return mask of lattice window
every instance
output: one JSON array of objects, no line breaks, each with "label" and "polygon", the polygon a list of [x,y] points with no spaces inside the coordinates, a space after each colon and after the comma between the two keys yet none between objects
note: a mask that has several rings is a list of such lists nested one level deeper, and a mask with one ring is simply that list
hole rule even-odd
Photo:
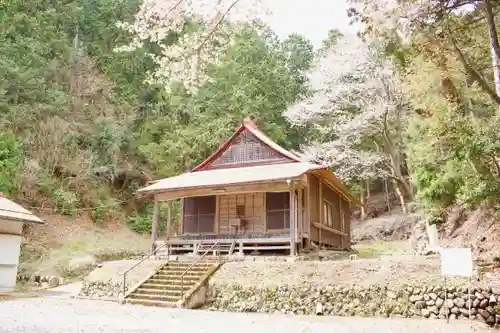
[{"label": "lattice window", "polygon": [[238,164],[243,164],[247,162],[285,160],[282,156],[258,140],[254,135],[247,131],[244,131],[239,135],[227,149],[227,150],[222,153],[220,157],[215,160],[210,166],[212,168],[223,165]]},{"label": "lattice window", "polygon": [[290,192],[277,192],[279,193],[267,192],[266,195],[266,208],[267,230],[275,230],[290,229]]},{"label": "lattice window", "polygon": [[214,232],[215,226],[216,196],[205,196],[203,197],[192,197],[184,199],[184,208],[183,233],[201,233]]}]

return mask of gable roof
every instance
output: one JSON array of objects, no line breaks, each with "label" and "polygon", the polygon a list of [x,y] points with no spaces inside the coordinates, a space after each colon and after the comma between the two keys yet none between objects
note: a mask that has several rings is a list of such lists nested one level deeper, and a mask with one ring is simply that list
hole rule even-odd
[{"label": "gable roof", "polygon": [[200,171],[205,167],[209,165],[225,152],[235,139],[240,135],[246,130],[249,132],[258,140],[263,144],[278,154],[287,159],[291,162],[301,162],[301,158],[296,155],[282,147],[275,142],[265,134],[256,126],[254,122],[247,118],[242,123],[238,128],[234,134],[227,140],[211,155],[190,171],[193,171],[191,172]]}]

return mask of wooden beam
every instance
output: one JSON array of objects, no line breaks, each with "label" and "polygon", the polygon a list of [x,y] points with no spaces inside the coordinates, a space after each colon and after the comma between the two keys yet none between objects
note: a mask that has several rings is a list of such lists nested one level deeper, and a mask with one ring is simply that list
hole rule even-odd
[{"label": "wooden beam", "polygon": [[151,244],[151,251],[154,251],[156,239],[157,237],[157,228],[158,224],[159,210],[158,198],[155,194],[154,198],[153,215],[152,225]]},{"label": "wooden beam", "polygon": [[286,182],[281,181],[279,182],[272,182],[255,184],[226,186],[208,188],[188,189],[179,190],[160,193],[158,195],[159,201],[166,201],[175,199],[199,196],[219,195],[234,194],[241,194],[263,192],[286,192],[290,191],[290,188]]},{"label": "wooden beam", "polygon": [[318,228],[319,228],[320,231],[323,230],[331,232],[336,234],[339,235],[343,236],[347,236],[348,235],[344,232],[342,232],[333,228],[327,226],[319,223],[313,223],[314,226]]}]

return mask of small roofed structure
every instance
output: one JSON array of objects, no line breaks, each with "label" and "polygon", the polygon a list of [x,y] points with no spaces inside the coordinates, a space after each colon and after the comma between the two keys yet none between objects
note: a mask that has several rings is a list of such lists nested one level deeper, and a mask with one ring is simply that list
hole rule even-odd
[{"label": "small roofed structure", "polygon": [[[301,247],[313,242],[341,249],[350,249],[350,203],[360,204],[359,200],[353,196],[327,166],[303,161],[296,155],[280,146],[264,134],[252,121],[247,119],[239,127],[234,134],[211,155],[191,171],[180,175],[156,181],[137,192],[154,195],[155,203],[153,221],[152,248],[166,241],[174,251],[191,251],[196,254],[210,249],[231,254],[237,250],[239,254],[254,250],[289,250],[292,255]],[[156,236],[159,201],[171,201],[181,199],[180,226],[180,235],[170,236],[170,212],[167,219],[167,233],[165,241],[157,241]]]},{"label": "small roofed structure", "polygon": [[25,222],[32,223],[43,224],[43,221],[21,206],[6,198],[0,193],[0,292],[7,292],[11,291],[15,288],[19,261],[23,225]]}]

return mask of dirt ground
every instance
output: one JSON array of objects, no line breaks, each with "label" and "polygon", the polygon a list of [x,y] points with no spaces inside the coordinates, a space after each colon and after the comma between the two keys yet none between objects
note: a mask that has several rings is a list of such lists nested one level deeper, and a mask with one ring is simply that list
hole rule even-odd
[{"label": "dirt ground", "polygon": [[24,233],[20,262],[20,274],[33,275],[62,275],[67,274],[69,270],[73,270],[103,260],[121,259],[130,255],[143,253],[149,251],[149,237],[143,236],[129,230],[123,223],[110,223],[104,228],[93,225],[87,216],[80,216],[72,218],[51,214],[40,214],[41,218],[46,221],[46,225],[30,225]]},{"label": "dirt ground", "polygon": [[[232,284],[236,283],[247,286],[265,287],[282,285],[286,284],[299,285],[306,283],[321,285],[350,285],[354,284],[364,286],[388,284],[392,286],[419,284],[429,284],[438,285],[444,283],[440,273],[440,263],[438,255],[426,256],[414,256],[406,252],[405,242],[371,242],[357,245],[359,253],[364,255],[355,260],[344,259],[332,261],[265,262],[228,262],[217,272],[211,281],[217,285]],[[474,278],[474,284],[481,285],[500,285],[500,274],[487,276],[478,276]],[[469,281],[465,278],[451,278],[447,280],[452,285],[463,285]]]}]

